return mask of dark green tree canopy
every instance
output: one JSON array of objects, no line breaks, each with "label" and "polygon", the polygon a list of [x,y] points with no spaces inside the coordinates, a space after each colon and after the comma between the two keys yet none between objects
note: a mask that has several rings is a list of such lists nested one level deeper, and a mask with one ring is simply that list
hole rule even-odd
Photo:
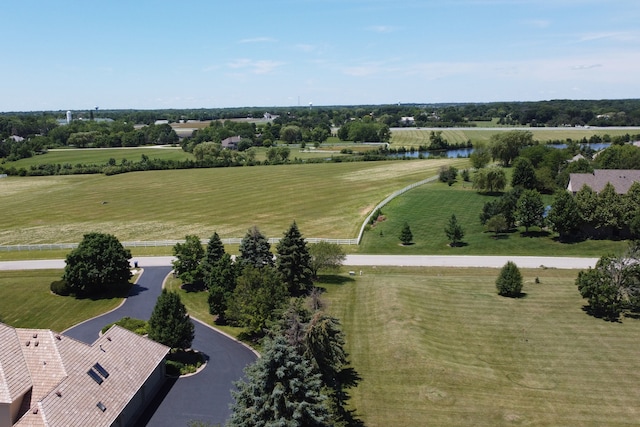
[{"label": "dark green tree canopy", "polygon": [[533,134],[529,131],[513,130],[515,131],[502,132],[492,135],[490,148],[492,156],[495,160],[498,160],[506,167],[510,166],[511,162],[518,156],[520,149],[533,143]]},{"label": "dark green tree canopy", "polygon": [[237,270],[236,265],[234,264],[230,255],[225,253],[220,260],[213,264],[205,277],[205,285],[209,290],[208,301],[210,314],[218,316],[217,323],[224,323],[226,310],[228,309],[229,302],[233,296],[233,292],[236,286]]},{"label": "dark green tree canopy", "polygon": [[523,284],[522,276],[516,264],[509,260],[502,268],[496,281],[496,285],[499,296],[516,297],[520,296]]},{"label": "dark green tree canopy", "polygon": [[525,230],[528,232],[529,228],[533,226],[541,226],[543,222],[544,206],[541,196],[536,190],[525,190],[518,200],[516,211],[516,218],[520,224],[520,225],[525,226]]},{"label": "dark green tree canopy", "polygon": [[185,283],[194,284],[202,282],[201,265],[205,253],[199,237],[195,235],[187,235],[185,238],[185,243],[177,243],[173,248],[173,253],[176,258],[172,263],[177,276]]},{"label": "dark green tree canopy", "polygon": [[274,262],[273,255],[270,250],[271,246],[267,239],[255,225],[247,231],[247,233],[241,241],[239,249],[240,255],[237,260],[241,266],[250,265],[257,267],[268,266],[273,266]]},{"label": "dark green tree canopy", "polygon": [[306,243],[294,221],[277,245],[277,252],[276,267],[282,276],[284,281],[287,285],[291,295],[300,295],[308,293],[313,286],[313,273],[311,267],[311,258]]},{"label": "dark green tree canopy", "polygon": [[505,173],[503,169],[498,167],[490,167],[477,170],[473,177],[473,188],[481,192],[487,192],[491,193],[503,191],[507,182]]},{"label": "dark green tree canopy", "polygon": [[410,227],[408,223],[405,223],[400,233],[399,238],[401,242],[404,245],[408,245],[412,243],[413,237]]},{"label": "dark green tree canopy", "polygon": [[63,279],[72,293],[81,294],[95,294],[106,290],[111,286],[121,286],[129,281],[132,276],[129,261],[131,254],[129,250],[124,248],[115,236],[96,232],[85,234],[79,245],[67,255]]},{"label": "dark green tree canopy", "polygon": [[172,348],[180,348],[184,349],[190,347],[194,337],[194,326],[190,319],[185,307],[182,303],[180,297],[177,293],[168,291],[164,288],[161,294],[158,298],[155,306],[149,321],[149,338]]},{"label": "dark green tree canopy", "polygon": [[533,165],[529,159],[525,157],[519,157],[515,159],[513,166],[513,172],[511,184],[514,187],[520,186],[526,189],[535,189],[537,184],[536,175],[536,171]]},{"label": "dark green tree canopy", "polygon": [[235,383],[238,391],[232,391],[235,402],[232,407],[232,414],[227,426],[234,427],[272,427],[276,426],[299,427],[327,427],[332,425],[326,403],[326,397],[322,392],[322,382],[319,374],[314,372],[309,362],[299,354],[295,347],[289,344],[283,336],[278,336],[266,343],[262,357],[245,370],[246,380]]},{"label": "dark green tree canopy", "polygon": [[464,231],[462,227],[456,218],[455,214],[452,214],[447,225],[444,230],[447,237],[452,247],[457,246],[461,243],[464,236]]},{"label": "dark green tree canopy", "polygon": [[559,233],[560,240],[565,240],[572,235],[578,230],[580,225],[578,208],[573,196],[568,191],[560,190],[556,192],[551,209],[547,218],[553,230]]}]

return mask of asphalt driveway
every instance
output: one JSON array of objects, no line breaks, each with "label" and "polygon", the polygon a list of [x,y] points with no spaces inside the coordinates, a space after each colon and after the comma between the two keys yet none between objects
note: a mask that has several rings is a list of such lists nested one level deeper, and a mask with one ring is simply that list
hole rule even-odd
[{"label": "asphalt driveway", "polygon": [[[187,426],[188,421],[202,421],[212,424],[224,424],[231,414],[229,406],[232,402],[231,390],[234,382],[243,377],[243,369],[257,358],[255,353],[243,345],[198,321],[194,321],[195,329],[195,336],[192,347],[202,352],[209,358],[205,368],[195,375],[168,381],[139,421],[140,426],[166,427]],[[171,272],[171,266],[147,267],[146,268],[123,305],[113,311],[75,326],[64,332],[66,335],[87,343],[94,342],[103,326],[126,316],[147,320],[150,316],[157,298],[160,294],[165,277]]]}]

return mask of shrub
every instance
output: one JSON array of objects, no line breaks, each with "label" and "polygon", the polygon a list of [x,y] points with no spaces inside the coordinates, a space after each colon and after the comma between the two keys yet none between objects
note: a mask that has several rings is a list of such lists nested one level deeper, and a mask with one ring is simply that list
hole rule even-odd
[{"label": "shrub", "polygon": [[496,285],[499,295],[510,297],[518,297],[521,293],[523,282],[521,274],[516,264],[509,260],[503,267],[496,281]]},{"label": "shrub", "polygon": [[50,288],[51,291],[55,294],[62,296],[67,296],[71,294],[71,290],[70,288],[64,280],[58,280],[60,281],[55,281],[51,283]]},{"label": "shrub", "polygon": [[111,323],[107,325],[102,328],[101,332],[104,333],[115,324],[139,335],[146,335],[148,332],[148,322],[144,320],[133,318],[127,316],[115,322]]}]

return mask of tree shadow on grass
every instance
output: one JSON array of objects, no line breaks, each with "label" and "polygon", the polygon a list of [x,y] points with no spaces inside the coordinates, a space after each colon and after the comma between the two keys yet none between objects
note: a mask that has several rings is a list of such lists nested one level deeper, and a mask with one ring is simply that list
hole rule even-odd
[{"label": "tree shadow on grass", "polygon": [[534,231],[530,230],[530,231],[521,232],[520,237],[538,238],[543,237],[547,237],[551,234],[549,231],[543,230]]},{"label": "tree shadow on grass", "polygon": [[329,274],[325,275],[319,275],[316,284],[322,284],[343,285],[355,281],[355,279],[351,277],[344,276],[336,274]]},{"label": "tree shadow on grass", "polygon": [[595,310],[589,305],[582,307],[582,310],[591,316],[608,322],[617,323],[621,323],[619,316],[619,313],[606,313],[599,310]]}]

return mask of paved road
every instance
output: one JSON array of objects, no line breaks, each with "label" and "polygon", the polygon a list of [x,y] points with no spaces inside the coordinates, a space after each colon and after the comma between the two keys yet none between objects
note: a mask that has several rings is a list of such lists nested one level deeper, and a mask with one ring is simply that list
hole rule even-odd
[{"label": "paved road", "polygon": [[[231,390],[234,382],[242,378],[244,368],[256,359],[256,355],[245,346],[199,322],[194,320],[195,336],[192,347],[204,353],[209,359],[205,368],[196,375],[168,381],[143,416],[139,425],[158,427],[186,426],[189,421],[204,421],[212,425],[219,424],[223,425],[231,414],[229,406],[232,401]],[[125,316],[146,319],[150,317],[157,298],[161,292],[163,281],[170,272],[172,267],[165,266],[146,267],[124,304],[117,309],[101,316],[87,321],[65,331],[66,335],[87,343],[94,342],[101,328],[108,323],[114,322]]]},{"label": "paved road", "polygon": [[[572,269],[584,269],[595,266],[598,258],[508,256],[446,256],[424,255],[347,255],[344,266],[432,266],[455,267],[481,267],[500,268],[508,261],[512,261],[522,268],[537,268],[543,266],[549,268]],[[64,260],[41,260],[37,261],[10,261],[0,262],[0,270],[57,269],[62,269],[65,265]],[[135,259],[141,267],[169,266],[174,257],[140,257]]]}]

